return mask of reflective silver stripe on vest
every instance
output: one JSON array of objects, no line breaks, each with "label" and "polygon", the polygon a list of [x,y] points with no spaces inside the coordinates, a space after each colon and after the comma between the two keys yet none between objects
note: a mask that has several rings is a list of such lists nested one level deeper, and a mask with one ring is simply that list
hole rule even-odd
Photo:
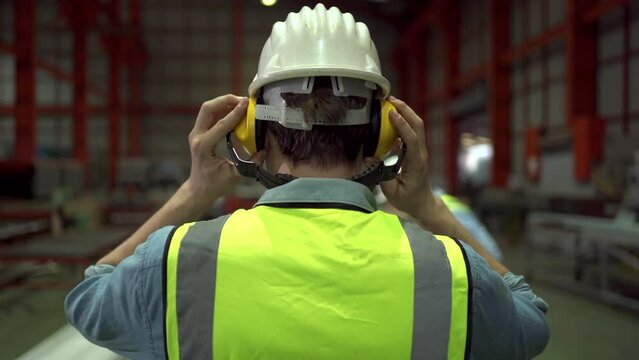
[{"label": "reflective silver stripe on vest", "polygon": [[450,329],[451,311],[451,271],[446,251],[442,243],[432,235],[430,239],[425,237],[426,232],[414,224],[400,218],[401,223],[408,238],[412,250],[414,265],[414,296],[413,327],[411,359],[447,359]]},{"label": "reflective silver stripe on vest", "polygon": [[210,221],[200,222],[193,224],[183,238],[178,255],[178,277],[176,293],[176,302],[178,325],[178,336],[180,347],[180,359],[213,359],[213,353],[213,323],[217,258],[220,237],[223,226],[230,214]]}]

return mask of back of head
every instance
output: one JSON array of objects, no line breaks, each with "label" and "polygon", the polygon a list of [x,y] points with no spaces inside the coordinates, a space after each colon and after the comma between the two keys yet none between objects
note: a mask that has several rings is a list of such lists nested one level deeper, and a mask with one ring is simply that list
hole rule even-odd
[{"label": "back of head", "polygon": [[301,164],[323,169],[344,165],[352,166],[361,155],[364,144],[372,135],[368,124],[343,126],[336,125],[344,122],[349,110],[362,108],[369,105],[367,99],[353,96],[341,97],[334,96],[330,77],[317,77],[311,94],[281,94],[287,107],[301,109],[304,115],[304,119],[309,122],[319,119],[327,125],[314,125],[311,130],[302,130],[288,128],[276,122],[268,122],[268,132],[272,134],[281,152],[296,166]]},{"label": "back of head", "polygon": [[313,126],[311,131],[291,128],[276,122],[269,122],[267,128],[276,141],[282,153],[295,165],[300,163],[320,168],[328,168],[341,165],[353,165],[361,155],[364,144],[372,135],[369,124],[335,126],[341,123],[347,123],[352,110],[365,109],[370,114],[371,99],[352,96],[335,96],[330,77],[340,77],[361,80],[361,85],[378,90],[370,91],[373,97],[385,98],[390,90],[389,81],[382,76],[378,54],[366,24],[356,21],[350,13],[342,13],[335,6],[327,10],[322,4],[317,4],[314,9],[304,7],[297,13],[290,13],[285,21],[275,23],[270,36],[263,47],[257,73],[249,88],[251,96],[258,94],[264,87],[282,80],[305,77],[315,77],[314,85],[310,93],[282,94],[284,107],[302,109],[306,121],[320,119],[323,124]]}]

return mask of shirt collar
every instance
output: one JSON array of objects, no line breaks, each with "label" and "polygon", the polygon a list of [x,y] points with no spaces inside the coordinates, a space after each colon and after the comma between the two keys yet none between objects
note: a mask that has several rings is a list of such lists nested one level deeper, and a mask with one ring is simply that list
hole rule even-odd
[{"label": "shirt collar", "polygon": [[316,204],[320,207],[332,207],[331,204],[336,204],[335,208],[340,208],[340,203],[350,208],[354,207],[365,212],[373,212],[377,210],[375,199],[371,191],[365,186],[356,182],[344,179],[312,178],[297,178],[289,183],[267,190],[258,201],[255,206],[266,205],[276,206],[305,207],[311,204]]}]

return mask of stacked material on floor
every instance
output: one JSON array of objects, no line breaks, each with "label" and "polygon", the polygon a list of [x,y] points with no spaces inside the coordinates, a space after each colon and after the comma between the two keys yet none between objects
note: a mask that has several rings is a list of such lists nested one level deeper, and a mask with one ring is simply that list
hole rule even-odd
[{"label": "stacked material on floor", "polygon": [[50,219],[34,219],[36,220],[16,221],[0,221],[0,243],[18,238],[22,238],[47,231],[50,227]]},{"label": "stacked material on floor", "polygon": [[84,231],[73,231],[64,233],[58,236],[38,236],[27,241],[14,244],[0,248],[0,262],[12,262],[37,261],[39,262],[52,261],[61,263],[82,264],[88,264],[105,254],[107,250],[116,246],[135,230],[131,227],[118,227]]}]

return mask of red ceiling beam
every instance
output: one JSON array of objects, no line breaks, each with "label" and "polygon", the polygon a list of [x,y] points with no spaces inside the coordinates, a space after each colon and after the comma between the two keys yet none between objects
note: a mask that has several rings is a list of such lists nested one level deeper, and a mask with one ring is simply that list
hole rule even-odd
[{"label": "red ceiling beam", "polygon": [[501,61],[508,64],[528,56],[532,52],[546,45],[552,41],[565,35],[566,31],[566,25],[560,25],[516,47],[509,50],[502,56]]},{"label": "red ceiling beam", "polygon": [[32,163],[35,159],[35,123],[36,119],[35,104],[36,100],[35,83],[35,0],[15,0],[15,12],[16,16],[15,29],[15,38],[21,40],[16,42],[16,100],[15,153],[15,160],[26,163]]},{"label": "red ceiling beam", "polygon": [[581,19],[584,22],[590,23],[595,21],[611,11],[621,6],[627,5],[630,2],[627,0],[609,0],[598,3],[584,13]]},{"label": "red ceiling beam", "polygon": [[509,24],[510,10],[508,6],[504,6],[502,0],[490,0],[489,5],[490,12],[489,45],[490,62],[488,68],[488,110],[490,121],[491,135],[494,149],[493,154],[491,183],[494,187],[507,187],[510,171],[511,155],[510,128],[510,66],[500,61],[500,56],[509,49],[510,37],[510,28]]}]

